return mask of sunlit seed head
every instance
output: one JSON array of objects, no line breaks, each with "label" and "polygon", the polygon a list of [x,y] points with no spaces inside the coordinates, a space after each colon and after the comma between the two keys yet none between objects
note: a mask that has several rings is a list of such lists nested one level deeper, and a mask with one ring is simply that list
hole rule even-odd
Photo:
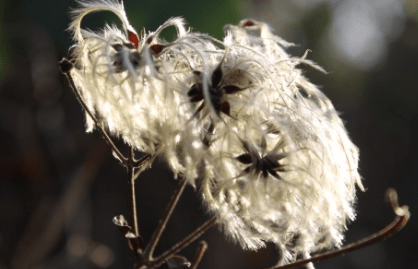
[{"label": "sunlit seed head", "polygon": [[[340,246],[347,221],[354,219],[355,185],[362,187],[358,169],[358,150],[350,140],[340,118],[328,98],[304,77],[297,65],[304,64],[323,70],[307,58],[307,53],[299,57],[289,57],[284,48],[291,45],[272,33],[272,29],[265,23],[247,19],[236,25],[228,25],[225,39],[221,41],[207,35],[186,30],[183,18],[173,17],[152,32],[142,31],[140,37],[129,23],[122,4],[115,0],[103,0],[89,2],[80,2],[80,8],[74,11],[71,26],[76,44],[71,54],[76,67],[71,73],[85,103],[113,135],[120,136],[129,144],[146,153],[161,155],[175,175],[182,174],[191,184],[200,186],[199,191],[208,210],[216,215],[226,234],[246,249],[257,249],[269,242],[274,242],[283,254],[283,263],[293,260],[299,255],[306,256],[315,251]],[[107,26],[102,31],[96,32],[81,29],[81,21],[87,14],[99,11],[112,11],[122,20],[122,29]],[[175,27],[177,34],[172,42],[163,41],[160,33],[168,27]],[[92,131],[95,123],[87,116],[87,130]]]}]

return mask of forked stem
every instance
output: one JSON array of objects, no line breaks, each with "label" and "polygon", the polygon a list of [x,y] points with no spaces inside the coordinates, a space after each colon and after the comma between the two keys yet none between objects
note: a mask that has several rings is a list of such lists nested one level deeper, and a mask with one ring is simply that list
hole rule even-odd
[{"label": "forked stem", "polygon": [[190,269],[197,269],[198,265],[199,265],[202,258],[208,247],[207,243],[205,241],[201,241],[199,244],[198,250],[195,258],[192,264],[191,265]]},{"label": "forked stem", "polygon": [[[128,157],[126,158],[117,147],[103,126],[86,104],[77,87],[71,74],[71,71],[74,67],[73,63],[64,57],[59,63],[62,73],[65,74],[69,82],[71,88],[77,99],[88,115],[93,121],[95,126],[99,131],[117,158],[128,170],[130,189],[131,216],[133,228],[132,232],[131,232],[134,238],[140,239],[140,235],[138,221],[137,212],[136,197],[135,180],[146,167],[147,163],[153,160],[152,156],[147,154],[137,161],[134,155],[134,149],[131,145]],[[135,244],[135,250],[136,254],[141,254],[142,252],[141,244]]]},{"label": "forked stem", "polygon": [[[157,268],[162,264],[168,259],[175,255],[189,245],[196,240],[208,230],[216,223],[216,217],[213,217],[207,221],[188,236],[181,241],[176,244],[158,257],[149,262],[145,268]],[[140,268],[142,267],[137,267]]]},{"label": "forked stem", "polygon": [[[103,136],[105,140],[121,163],[127,167],[129,176],[130,192],[131,214],[133,229],[130,234],[133,234],[132,242],[136,242],[135,238],[141,241],[140,236],[137,213],[135,181],[138,176],[146,167],[146,163],[153,161],[153,156],[147,155],[138,160],[135,160],[134,149],[131,145],[127,159],[120,151],[114,143],[110,136],[100,122],[84,101],[77,87],[71,74],[71,70],[75,66],[68,60],[64,57],[60,63],[61,72],[65,74],[74,93],[77,99],[88,115],[93,121],[95,126]],[[134,243],[132,248],[138,256],[137,256],[139,264],[135,268],[155,268],[159,266],[175,255],[184,248],[189,245],[214,225],[216,219],[214,217],[206,222],[181,241],[154,260],[153,253],[170,218],[185,188],[187,181],[183,179],[168,205],[166,211],[143,254],[142,253],[142,243],[138,244]],[[198,265],[203,255],[207,248],[207,244],[203,241],[199,247],[198,252],[191,269],[195,269]]]},{"label": "forked stem", "polygon": [[392,236],[404,228],[408,221],[410,217],[410,213],[407,206],[400,207],[398,204],[397,194],[394,189],[388,189],[386,192],[386,197],[389,202],[391,206],[392,210],[396,216],[392,223],[391,223],[381,230],[376,233],[364,238],[360,240],[349,244],[337,250],[326,252],[321,254],[315,255],[309,259],[302,260],[300,261],[282,266],[269,268],[272,269],[285,269],[294,268],[305,265],[311,262],[318,262],[326,260],[338,256],[343,255],[356,250],[386,239]]},{"label": "forked stem", "polygon": [[159,241],[168,221],[170,218],[182,194],[187,183],[188,182],[184,179],[183,179],[178,188],[172,197],[166,209],[165,213],[163,217],[160,221],[158,226],[153,235],[149,243],[144,252],[144,256],[148,261],[152,260],[153,253],[157,244]]}]

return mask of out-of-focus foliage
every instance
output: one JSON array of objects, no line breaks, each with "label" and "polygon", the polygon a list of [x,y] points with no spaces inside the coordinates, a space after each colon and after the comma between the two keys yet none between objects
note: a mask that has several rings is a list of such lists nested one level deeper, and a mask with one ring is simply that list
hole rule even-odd
[{"label": "out-of-focus foliage", "polygon": [[[70,7],[76,7],[74,0],[10,1],[0,1],[0,252],[0,267],[30,268],[30,262],[38,260],[39,268],[127,268],[132,266],[133,259],[126,243],[110,220],[118,214],[128,215],[128,192],[126,172],[109,154],[98,136],[84,134],[84,116],[65,79],[59,74],[57,62],[67,51],[71,43],[70,33],[65,31],[70,21],[68,13]],[[359,0],[229,1],[189,1],[125,0],[125,6],[132,25],[139,31],[144,26],[151,31],[170,17],[181,15],[200,32],[206,32],[219,38],[223,35],[222,26],[229,23],[235,24],[241,19],[248,17],[268,22],[279,36],[300,45],[288,51],[295,56],[301,56],[307,48],[313,50],[308,56],[326,69],[330,73],[325,75],[307,67],[305,75],[325,92],[339,111],[354,142],[360,149],[360,170],[367,191],[358,195],[357,220],[348,226],[347,243],[382,228],[392,218],[382,200],[384,189],[394,186],[398,191],[401,203],[411,205],[412,215],[418,204],[418,141],[418,75],[418,5],[416,0],[385,0],[363,1]],[[316,266],[322,268],[414,268],[418,266],[416,246],[418,223],[413,216],[410,223],[400,234],[388,241]],[[155,164],[138,182],[140,225],[144,240],[148,240],[175,186],[172,175],[163,165]],[[256,252],[244,252],[231,242],[225,242],[221,233],[213,229],[207,236],[209,248],[200,268],[260,268],[271,265],[276,260],[274,247]],[[206,220],[201,205],[192,189],[188,187],[156,252],[166,249]],[[85,26],[96,30],[104,19],[118,23],[116,18],[101,12],[86,19]],[[359,55],[351,59],[343,50],[351,48],[347,45],[360,46],[367,50],[351,49]],[[353,59],[366,63],[371,59],[379,59],[372,64],[358,65]],[[193,246],[182,254],[192,258],[194,251]],[[63,197],[71,197],[63,204]],[[355,29],[367,29],[362,32]]]}]

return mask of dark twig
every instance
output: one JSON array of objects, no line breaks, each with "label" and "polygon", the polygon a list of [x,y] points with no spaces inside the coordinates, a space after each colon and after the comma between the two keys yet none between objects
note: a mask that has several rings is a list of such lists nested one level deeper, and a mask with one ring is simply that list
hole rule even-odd
[{"label": "dark twig", "polygon": [[[71,71],[74,67],[73,63],[67,59],[63,58],[59,64],[63,74],[65,74],[74,93],[77,99],[88,115],[93,120],[95,127],[102,135],[106,142],[113,152],[117,159],[128,169],[130,189],[131,216],[133,228],[133,230],[127,237],[129,240],[131,248],[138,254],[142,254],[142,240],[140,236],[138,223],[136,199],[135,180],[143,170],[147,167],[146,163],[154,159],[148,154],[138,160],[135,160],[134,149],[131,145],[128,158],[123,155],[117,147],[101,122],[96,118],[94,114],[89,108],[83,99],[77,87],[71,74]],[[136,174],[136,169],[139,170]]]},{"label": "dark twig", "polygon": [[190,268],[191,269],[197,269],[198,265],[199,265],[202,258],[208,247],[207,243],[205,241],[201,241],[199,244],[198,250],[195,258]]},{"label": "dark twig", "polygon": [[188,182],[184,179],[183,179],[178,188],[172,197],[166,209],[165,213],[163,217],[160,221],[158,226],[153,235],[147,247],[144,252],[144,257],[148,260],[152,260],[153,256],[153,253],[158,242],[162,234],[165,229],[166,225],[172,214],[178,202],[180,197],[182,194],[187,183]]},{"label": "dark twig", "polygon": [[119,150],[103,126],[90,110],[84,101],[78,89],[75,84],[75,83],[71,74],[71,69],[73,68],[73,64],[64,57],[59,64],[62,72],[66,76],[75,95],[77,99],[94,123],[96,128],[101,133],[105,140],[119,160],[126,166],[127,159]]},{"label": "dark twig", "polygon": [[178,243],[162,254],[158,257],[147,264],[147,267],[136,267],[139,268],[156,268],[160,266],[162,264],[168,259],[175,255],[190,244],[197,239],[214,225],[216,221],[216,217],[212,217],[211,219],[207,221],[201,226],[194,231],[188,236]]},{"label": "dark twig", "polygon": [[[137,215],[136,197],[135,184],[135,169],[133,165],[135,159],[134,156],[134,149],[131,145],[128,158],[128,168],[129,180],[131,195],[131,214],[133,229],[133,233],[135,236],[139,236],[139,229]],[[142,250],[138,250],[136,251],[140,251]]]},{"label": "dark twig", "polygon": [[[73,65],[70,61],[64,58],[60,63],[61,70],[66,76],[77,99],[89,116],[93,121],[95,126],[99,131],[122,164],[126,166],[128,170],[131,195],[131,213],[133,229],[132,233],[135,238],[140,238],[137,214],[135,187],[135,180],[146,167],[148,162],[152,162],[154,158],[150,155],[146,155],[139,160],[135,160],[134,155],[134,148],[130,147],[128,158],[123,155],[116,146],[103,126],[90,110],[84,101],[74,82],[71,72]],[[145,250],[142,256],[142,248],[141,244],[136,244],[136,249],[133,249],[137,255],[140,254],[136,268],[154,268],[158,267],[194,241],[215,224],[216,218],[214,217],[206,222],[184,239],[155,259],[153,259],[153,253],[170,218],[185,188],[187,181],[183,180],[176,192],[171,199],[168,205],[164,215]],[[192,269],[197,267],[203,255],[207,248],[207,243],[201,242],[197,255],[193,264]]]},{"label": "dark twig", "polygon": [[133,164],[135,169],[134,179],[136,180],[142,172],[148,168],[151,163],[153,163],[154,160],[156,156],[154,154],[154,156],[147,154],[146,154],[138,160],[134,160]]},{"label": "dark twig", "polygon": [[392,236],[404,228],[408,221],[410,217],[410,213],[407,206],[400,207],[398,204],[397,194],[394,189],[388,189],[386,193],[386,197],[391,205],[393,211],[396,216],[393,222],[378,232],[358,241],[352,243],[345,246],[338,250],[331,251],[316,255],[309,259],[298,261],[294,263],[282,266],[269,268],[272,269],[285,269],[294,268],[305,265],[311,262],[318,262],[326,260],[338,256],[343,255],[356,250],[386,239]]}]

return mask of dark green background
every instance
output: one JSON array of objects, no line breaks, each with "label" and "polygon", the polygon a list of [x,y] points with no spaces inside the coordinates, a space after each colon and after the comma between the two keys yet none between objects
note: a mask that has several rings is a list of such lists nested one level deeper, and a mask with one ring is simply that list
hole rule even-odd
[{"label": "dark green background", "polygon": [[[125,241],[111,221],[113,217],[120,214],[129,215],[127,178],[124,169],[112,158],[98,134],[84,134],[84,114],[68,86],[66,79],[59,73],[57,63],[71,44],[70,34],[65,30],[69,23],[68,8],[77,6],[73,0],[12,1],[1,0],[0,8],[0,268],[99,268],[86,257],[76,257],[68,251],[71,241],[78,247],[82,247],[75,234],[90,241],[90,252],[100,245],[106,245],[113,253],[114,260],[110,268],[132,268],[133,258]],[[332,5],[323,3],[301,14],[295,13],[298,19],[297,28],[285,31],[286,25],[275,25],[276,33],[301,46],[289,50],[294,56],[301,56],[307,47],[314,50],[309,56],[331,73],[326,75],[305,67],[306,75],[323,89],[339,110],[353,141],[360,149],[360,172],[368,192],[358,194],[358,219],[348,226],[347,243],[377,231],[392,220],[392,215],[384,200],[384,191],[391,186],[398,190],[401,204],[409,204],[413,219],[402,232],[389,240],[345,256],[319,264],[316,268],[414,268],[418,266],[417,250],[418,160],[418,29],[416,9],[408,10],[405,26],[399,36],[389,44],[385,60],[373,69],[360,70],[337,59],[321,38],[331,21]],[[222,39],[224,24],[235,23],[250,15],[262,20],[265,14],[257,13],[259,7],[272,1],[157,1],[126,0],[125,6],[131,23],[139,31],[143,26],[152,31],[171,16],[183,16],[194,29]],[[140,232],[147,241],[176,185],[170,172],[163,163],[157,162],[138,182]],[[244,252],[236,245],[226,240],[215,228],[203,237],[209,242],[209,249],[199,268],[263,268],[275,262],[274,247],[256,252]],[[204,221],[208,217],[192,187],[188,187],[156,252],[162,252]],[[75,178],[79,167],[92,167],[91,185],[76,186],[81,193],[79,198],[70,197],[69,204],[74,206],[74,211],[57,210],[57,206]],[[83,25],[95,29],[103,26],[103,20],[117,22],[116,17],[107,12],[88,16]],[[196,243],[182,253],[191,259],[194,255]],[[21,260],[37,261],[37,267],[29,261],[29,267],[22,266]],[[293,30],[303,35],[292,35]]]}]

